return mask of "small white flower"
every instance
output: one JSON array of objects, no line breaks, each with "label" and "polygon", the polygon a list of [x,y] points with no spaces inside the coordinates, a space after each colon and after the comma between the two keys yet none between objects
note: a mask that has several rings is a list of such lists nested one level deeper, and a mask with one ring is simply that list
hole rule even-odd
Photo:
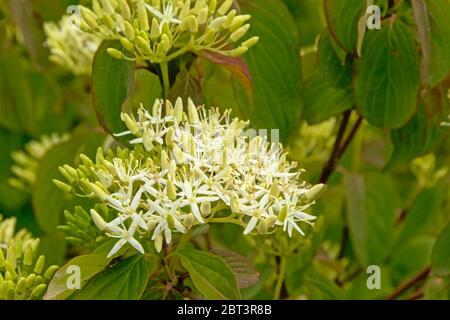
[{"label": "small white flower", "polygon": [[118,226],[111,228],[112,233],[108,235],[113,238],[118,238],[119,240],[113,247],[107,256],[108,258],[112,256],[118,252],[127,242],[143,255],[145,252],[142,246],[134,237],[136,231],[137,225],[132,223],[128,229],[118,227]]}]

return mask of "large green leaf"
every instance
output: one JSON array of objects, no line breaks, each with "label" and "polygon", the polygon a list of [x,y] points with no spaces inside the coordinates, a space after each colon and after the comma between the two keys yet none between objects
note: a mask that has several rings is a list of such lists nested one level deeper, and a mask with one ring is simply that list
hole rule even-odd
[{"label": "large green leaf", "polygon": [[391,250],[394,238],[394,229],[396,214],[401,205],[397,191],[393,183],[387,176],[376,173],[371,173],[364,176],[355,174],[349,174],[346,178],[347,202],[347,217],[350,233],[351,243],[356,257],[360,264],[364,266],[372,264],[380,264],[387,257]]},{"label": "large green leaf", "polygon": [[114,266],[103,271],[94,277],[80,290],[74,293],[70,298],[77,300],[136,300],[141,297],[146,287],[150,275],[154,270],[157,265],[153,263],[149,264],[144,255],[137,254],[118,263]]},{"label": "large green leaf", "polygon": [[390,135],[394,148],[392,155],[386,166],[387,170],[398,165],[403,165],[407,164],[413,159],[433,151],[435,148],[448,132],[447,128],[441,126],[440,123],[448,113],[448,102],[445,91],[438,87],[429,92],[425,103],[421,103],[418,111],[408,123],[403,128],[392,130]]},{"label": "large green leaf", "polygon": [[122,107],[131,90],[134,78],[134,63],[125,60],[115,59],[107,53],[107,48],[112,48],[121,49],[121,44],[117,41],[107,40],[102,43],[97,52],[94,59],[92,71],[92,87],[94,99],[94,105],[99,122],[110,134],[126,131],[126,127],[119,116],[122,111]]},{"label": "large green leaf", "polygon": [[327,19],[328,27],[331,33],[342,48],[351,53],[356,53],[358,33],[358,21],[364,12],[366,1],[364,0],[325,0],[325,10]]},{"label": "large green leaf", "polygon": [[240,294],[238,286],[238,282],[236,276],[223,259],[215,255],[203,251],[192,249],[184,249],[177,252],[183,266],[189,273],[196,287],[206,298],[214,300],[236,299],[240,299]]},{"label": "large green leaf", "polygon": [[368,30],[362,50],[362,59],[356,62],[356,75],[354,79],[354,86],[356,105],[361,114],[373,125],[386,128],[398,128],[406,124],[416,111],[417,107],[420,84],[420,63],[415,44],[414,29],[399,19],[391,18],[384,21],[381,30]]},{"label": "large green leaf", "polygon": [[57,145],[48,151],[40,161],[38,166],[36,182],[32,194],[32,202],[37,222],[44,231],[50,233],[56,232],[56,227],[60,224],[62,215],[64,209],[72,209],[75,205],[83,203],[83,200],[63,194],[52,182],[53,179],[61,179],[58,167],[66,164],[73,165],[80,153],[84,153],[89,156],[93,156],[96,150],[103,142],[105,138],[105,134],[101,132],[84,129],[79,129],[73,133],[69,141]]},{"label": "large green leaf", "polygon": [[430,69],[429,71],[428,84],[434,86],[448,77],[450,70],[450,21],[449,17],[450,7],[450,1],[446,0],[427,0],[426,3],[428,11],[429,21],[430,25],[431,43]]},{"label": "large green leaf", "polygon": [[242,0],[240,6],[243,12],[252,15],[249,36],[259,36],[260,41],[243,56],[249,68],[253,84],[253,94],[249,99],[243,87],[236,80],[235,83],[240,110],[243,117],[251,120],[252,125],[258,128],[271,129],[280,129],[280,137],[282,141],[286,141],[293,131],[298,123],[302,109],[301,93],[302,89],[301,78],[301,68],[299,50],[299,36],[295,22],[287,8],[281,0],[260,0],[256,1]]},{"label": "large green leaf", "polygon": [[436,233],[436,226],[440,226],[440,215],[446,194],[446,189],[438,186],[433,188],[427,189],[421,192],[413,203],[406,216],[401,228],[396,242],[396,246],[399,246],[410,239],[423,235],[432,235]]},{"label": "large green leaf", "polygon": [[450,275],[450,256],[449,252],[450,244],[450,222],[442,232],[439,237],[433,249],[432,258],[432,270],[434,275],[441,276],[446,276]]},{"label": "large green leaf", "polygon": [[342,88],[335,88],[327,81],[323,79],[320,73],[316,73],[306,81],[305,86],[304,109],[303,117],[311,124],[319,123],[329,118],[353,107],[354,103],[353,95],[351,90]]},{"label": "large green leaf", "polygon": [[72,289],[68,289],[67,283],[71,276],[76,276],[70,268],[70,267],[74,266],[79,268],[80,274],[80,286],[81,288],[93,277],[105,269],[113,258],[106,258],[106,254],[89,254],[75,257],[68,262],[56,272],[48,286],[48,289],[44,299],[49,300],[63,300],[67,298],[77,290],[76,288]]},{"label": "large green leaf", "polygon": [[325,79],[336,88],[346,88],[351,86],[352,76],[352,67],[350,63],[344,63],[347,61],[342,62],[336,51],[343,50],[334,45],[334,41],[328,32],[323,32],[320,37],[318,45],[318,53],[317,51],[319,68],[322,77]]}]

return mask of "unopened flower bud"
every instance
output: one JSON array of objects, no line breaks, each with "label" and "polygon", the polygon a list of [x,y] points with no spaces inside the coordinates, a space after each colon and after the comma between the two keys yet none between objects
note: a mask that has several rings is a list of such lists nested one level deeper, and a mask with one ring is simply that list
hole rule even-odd
[{"label": "unopened flower bud", "polygon": [[120,40],[121,43],[124,48],[129,51],[133,51],[134,50],[134,46],[127,38],[123,37],[121,37]]},{"label": "unopened flower bud", "polygon": [[236,42],[244,36],[248,31],[250,27],[250,24],[247,24],[241,27],[230,35],[230,39],[232,42]]},{"label": "unopened flower bud", "polygon": [[92,209],[91,208],[90,212],[92,219],[94,222],[94,223],[100,231],[105,231],[103,230],[107,229],[107,224],[101,216],[96,210]]},{"label": "unopened flower bud", "polygon": [[225,15],[230,9],[232,5],[234,0],[225,0],[216,12],[220,15]]},{"label": "unopened flower bud", "polygon": [[119,59],[123,59],[125,58],[124,54],[120,51],[114,48],[108,48],[107,51],[108,54],[114,58]]},{"label": "unopened flower bud", "polygon": [[65,193],[71,193],[73,189],[72,188],[71,186],[65,183],[60,181],[61,180],[54,179],[52,180],[55,186],[60,190]]},{"label": "unopened flower bud", "polygon": [[321,196],[325,191],[327,187],[326,185],[322,184],[318,184],[314,186],[306,192],[305,196],[309,202],[315,200]]}]

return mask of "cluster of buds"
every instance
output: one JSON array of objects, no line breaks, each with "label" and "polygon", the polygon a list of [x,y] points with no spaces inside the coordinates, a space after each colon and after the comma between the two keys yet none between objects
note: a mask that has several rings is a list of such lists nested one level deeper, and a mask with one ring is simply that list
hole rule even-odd
[{"label": "cluster of buds", "polygon": [[[65,239],[70,243],[77,246],[81,246],[93,250],[103,243],[107,238],[92,222],[91,216],[85,209],[80,206],[77,206],[72,213],[67,210],[64,211],[64,215],[66,220],[66,224],[58,226],[58,230],[62,231],[66,235]],[[101,216],[103,220],[112,221],[117,215],[109,208],[105,205],[99,204],[94,207],[94,209]],[[66,174],[66,172],[63,166],[59,169]]]},{"label": "cluster of buds", "polygon": [[53,62],[67,69],[76,75],[87,75],[91,73],[91,68],[95,53],[100,45],[101,39],[95,35],[84,32],[79,29],[77,22],[74,16],[63,16],[58,23],[48,22],[44,22],[44,29],[47,38],[46,43],[50,51],[50,55],[49,59]]},{"label": "cluster of buds", "polygon": [[24,150],[14,151],[11,153],[11,157],[15,163],[11,168],[11,170],[15,177],[9,179],[9,184],[17,189],[29,191],[34,186],[36,179],[36,171],[40,160],[46,153],[50,149],[57,144],[65,142],[70,138],[68,134],[60,135],[55,133],[50,135],[44,135],[38,140],[32,140],[25,145]]},{"label": "cluster of buds", "polygon": [[448,167],[444,166],[440,168],[436,168],[436,158],[434,154],[429,154],[424,156],[415,158],[410,164],[410,168],[417,180],[418,184],[421,188],[432,188],[437,184],[439,180],[447,176],[448,172]]},{"label": "cluster of buds", "polygon": [[123,113],[122,118],[129,130],[117,135],[122,136],[132,135],[130,142],[135,149],[99,150],[94,161],[81,154],[81,165],[77,168],[63,166],[61,172],[68,182],[54,181],[61,190],[95,198],[115,211],[115,219],[106,221],[94,208],[90,211],[94,224],[108,236],[120,239],[108,255],[113,255],[127,242],[143,254],[144,250],[140,241],[148,238],[154,241],[156,250],[161,251],[163,240],[171,244],[172,232],[185,233],[195,225],[207,223],[233,223],[242,226],[245,234],[269,234],[279,226],[291,236],[294,229],[304,235],[299,223],[313,224],[316,217],[305,212],[314,202],[323,189],[323,185],[310,186],[299,178],[303,170],[297,170],[297,164],[286,160],[287,155],[280,144],[269,142],[266,137],[258,136],[250,137],[244,134],[249,123],[231,118],[229,109],[222,114],[216,109],[197,108],[189,98],[185,113],[182,100],[178,99],[174,105],[168,101],[156,100],[151,112],[140,107],[137,117]]},{"label": "cluster of buds", "polygon": [[145,60],[154,63],[167,62],[187,52],[197,53],[204,50],[234,57],[242,55],[259,40],[257,36],[240,42],[251,26],[246,22],[251,18],[250,15],[240,15],[233,7],[233,0],[200,0],[92,0],[92,9],[80,5],[81,21],[79,28],[102,39],[109,39],[120,40],[123,47],[122,51],[112,48],[108,50],[109,54],[118,59]]},{"label": "cluster of buds", "polygon": [[314,163],[326,161],[329,155],[334,143],[333,133],[336,126],[336,118],[331,118],[318,124],[309,125],[305,122],[301,125],[297,134],[292,141],[288,148],[290,158],[294,159],[303,163]]},{"label": "cluster of buds", "polygon": [[45,270],[45,257],[37,254],[39,243],[39,239],[32,238],[30,233],[24,229],[15,233],[16,218],[11,218],[4,220],[0,217],[0,299],[15,300],[41,299],[45,293],[48,283],[51,279],[58,268],[57,266],[51,266]]}]

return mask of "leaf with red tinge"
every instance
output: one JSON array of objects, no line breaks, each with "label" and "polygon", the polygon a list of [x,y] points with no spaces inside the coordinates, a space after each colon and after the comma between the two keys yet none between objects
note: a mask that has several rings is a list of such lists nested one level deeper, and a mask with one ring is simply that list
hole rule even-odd
[{"label": "leaf with red tinge", "polygon": [[252,98],[253,93],[252,78],[248,67],[246,63],[242,58],[238,57],[231,57],[208,51],[203,51],[201,55],[212,62],[223,66],[234,74],[241,82],[245,88],[250,99]]},{"label": "leaf with red tinge", "polygon": [[248,288],[254,285],[258,282],[260,275],[258,271],[246,258],[235,252],[229,250],[221,249],[213,249],[212,253],[221,257],[225,261],[236,276],[238,283],[239,289]]}]

